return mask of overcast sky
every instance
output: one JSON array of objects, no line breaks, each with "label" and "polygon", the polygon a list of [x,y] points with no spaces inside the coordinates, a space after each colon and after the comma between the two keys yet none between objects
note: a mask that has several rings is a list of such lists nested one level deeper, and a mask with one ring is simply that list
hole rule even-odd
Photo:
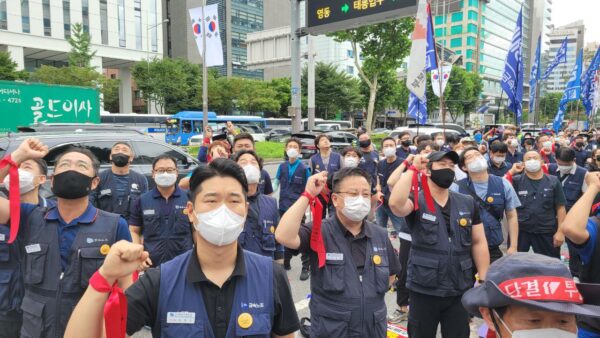
[{"label": "overcast sky", "polygon": [[[575,21],[583,19],[586,28],[584,40],[586,44],[595,41],[600,42],[600,0],[554,0],[551,21],[557,26],[568,24]],[[538,2],[542,0],[534,0]]]}]

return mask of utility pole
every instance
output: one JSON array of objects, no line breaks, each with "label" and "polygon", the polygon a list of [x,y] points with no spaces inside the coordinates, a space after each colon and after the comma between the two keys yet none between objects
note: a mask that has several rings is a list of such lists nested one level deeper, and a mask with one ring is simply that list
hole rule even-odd
[{"label": "utility pole", "polygon": [[291,105],[288,109],[288,114],[292,120],[292,133],[297,133],[302,130],[301,101],[301,65],[300,61],[301,57],[300,52],[300,37],[298,33],[300,26],[300,0],[291,0],[290,21],[291,25]]},{"label": "utility pole", "polygon": [[313,130],[315,127],[315,63],[314,37],[310,35],[307,36],[308,42],[308,90],[307,94],[308,98],[308,130]]}]

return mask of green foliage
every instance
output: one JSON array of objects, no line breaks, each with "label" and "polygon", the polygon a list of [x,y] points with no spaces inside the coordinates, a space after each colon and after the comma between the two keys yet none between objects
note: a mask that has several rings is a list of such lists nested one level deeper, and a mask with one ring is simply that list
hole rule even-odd
[{"label": "green foliage", "polygon": [[209,105],[211,109],[223,113],[229,114],[238,111],[251,113],[266,112],[264,111],[275,112],[280,111],[281,104],[277,96],[281,94],[271,86],[267,82],[237,77],[225,78],[227,77],[221,77],[216,79],[211,83],[209,78]]},{"label": "green foliage", "polygon": [[[322,63],[318,62],[315,66],[315,104],[316,108],[315,115],[320,118],[327,119],[337,113],[351,111],[362,107],[362,96],[360,92],[360,81],[352,77],[345,72],[338,69],[336,65]],[[308,71],[306,66],[303,71],[301,83],[303,96],[307,98],[308,86]]]},{"label": "green foliage", "polygon": [[456,122],[458,117],[473,112],[477,107],[480,95],[483,89],[483,84],[479,74],[468,72],[462,68],[457,66],[453,66],[447,85],[446,89],[444,93],[445,105],[453,123]]},{"label": "green foliage", "polygon": [[[410,50],[411,42],[409,36],[414,27],[414,18],[405,18],[398,20],[394,20],[382,23],[334,33],[330,35],[334,37],[337,41],[350,41],[352,46],[355,57],[355,65],[359,72],[361,78],[369,89],[366,126],[367,130],[371,130],[372,124],[375,118],[375,111],[377,96],[377,92],[379,89],[379,78],[399,68],[403,60],[408,54]],[[357,63],[357,46],[361,46],[361,57],[363,61],[362,66]]]},{"label": "green foliage", "polygon": [[0,52],[0,80],[14,81],[17,80],[26,80],[30,74],[24,71],[17,71],[17,62],[13,61],[11,57],[10,52]]},{"label": "green foliage", "polygon": [[255,145],[257,154],[264,159],[283,159],[285,147],[285,144],[282,142],[274,142],[267,141],[263,142],[257,142]]},{"label": "green foliage", "polygon": [[291,105],[291,78],[278,78],[273,80],[268,84],[275,92],[275,99],[279,102],[280,106],[279,110],[276,115],[278,117],[287,117],[287,107]]},{"label": "green foliage", "polygon": [[556,114],[557,113],[560,101],[564,93],[547,93],[543,98],[542,96],[539,103],[539,107],[541,111],[541,119],[553,119]]},{"label": "green foliage", "polygon": [[103,96],[104,110],[111,112],[118,112],[120,108],[119,105],[119,93],[120,79],[114,79],[103,77],[102,82],[102,92]]},{"label": "green foliage", "polygon": [[81,23],[76,23],[72,25],[71,35],[67,41],[71,46],[71,50],[69,54],[69,65],[72,66],[82,67],[86,68],[90,67],[91,58],[95,57],[96,51],[91,52],[90,46],[91,42],[91,38],[89,34],[83,30]]}]

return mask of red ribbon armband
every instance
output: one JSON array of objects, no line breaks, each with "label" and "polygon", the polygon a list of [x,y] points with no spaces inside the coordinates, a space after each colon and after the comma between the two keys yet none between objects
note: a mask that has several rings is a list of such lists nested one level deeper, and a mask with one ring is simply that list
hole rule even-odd
[{"label": "red ribbon armband", "polygon": [[316,197],[311,195],[309,192],[305,191],[300,195],[306,197],[309,201],[309,203],[312,203]]},{"label": "red ribbon armband", "polygon": [[127,300],[122,289],[118,286],[118,282],[116,282],[111,286],[101,274],[97,270],[89,280],[89,285],[98,292],[105,293],[110,293],[109,297],[104,307],[104,317],[106,333],[106,338],[124,338],[126,334],[127,314]]},{"label": "red ribbon armband", "polygon": [[[305,190],[301,195],[305,197],[309,200],[309,204],[313,221],[311,233],[310,238],[310,247],[313,251],[317,253],[318,261],[318,265],[320,269],[325,265],[326,257],[326,253],[321,229],[322,221],[323,206],[320,199],[313,196]],[[328,197],[324,196],[326,201],[328,201]]]},{"label": "red ribbon armband", "polygon": [[19,183],[18,166],[12,159],[10,154],[1,160],[0,161],[0,169],[8,165],[9,167],[9,197],[10,219],[10,231],[8,243],[13,243],[17,236],[19,230],[20,220],[20,191]]}]

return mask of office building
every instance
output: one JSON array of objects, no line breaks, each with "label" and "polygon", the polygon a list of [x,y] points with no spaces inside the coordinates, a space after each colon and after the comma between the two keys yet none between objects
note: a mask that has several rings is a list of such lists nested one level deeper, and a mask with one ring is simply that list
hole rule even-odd
[{"label": "office building", "polygon": [[554,59],[558,50],[566,36],[567,40],[567,62],[557,66],[550,75],[548,79],[543,82],[544,93],[558,93],[564,91],[572,70],[577,59],[577,55],[584,45],[584,35],[585,29],[582,19],[570,24],[558,27],[553,27],[549,35],[549,49],[545,56],[546,63]]},{"label": "office building", "polygon": [[[245,42],[247,33],[263,30],[263,0],[207,0],[208,5],[219,4],[219,22],[221,33],[224,57],[224,65],[216,68],[221,76],[238,76],[250,78],[263,79],[263,70],[248,70],[246,66],[247,55]],[[197,64],[201,64],[201,58],[198,51],[191,26],[191,19],[187,10],[201,6],[201,0],[163,0],[164,19],[170,20],[164,30],[164,50],[166,56],[174,58],[183,58]]]},{"label": "office building", "polygon": [[162,15],[161,0],[20,0],[0,0],[0,50],[10,52],[19,69],[33,71],[42,65],[63,66],[68,65],[68,54],[71,48],[67,40],[71,33],[71,25],[80,22],[91,37],[91,50],[96,52],[90,64],[102,73],[104,69],[117,69],[121,83],[119,91],[120,113],[132,113],[132,77],[129,69],[135,62],[151,57],[162,57],[162,37],[158,32]]}]

